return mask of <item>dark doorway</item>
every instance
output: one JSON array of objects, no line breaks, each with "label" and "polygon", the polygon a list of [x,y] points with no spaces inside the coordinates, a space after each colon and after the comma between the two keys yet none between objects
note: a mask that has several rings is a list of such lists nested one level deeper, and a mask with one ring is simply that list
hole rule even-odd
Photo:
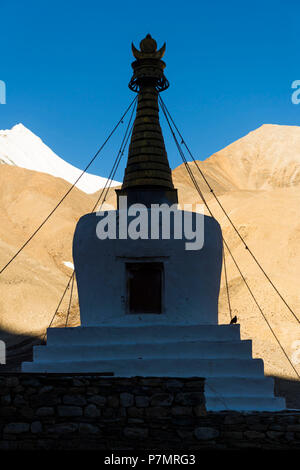
[{"label": "dark doorway", "polygon": [[149,263],[151,262],[144,263],[126,263],[127,281],[127,304],[129,313],[153,313],[157,314],[162,313],[163,272],[163,263]]}]

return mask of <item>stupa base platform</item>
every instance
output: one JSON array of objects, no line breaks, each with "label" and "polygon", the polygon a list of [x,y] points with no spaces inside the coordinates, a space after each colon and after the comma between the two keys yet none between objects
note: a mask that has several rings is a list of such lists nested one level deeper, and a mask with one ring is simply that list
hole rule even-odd
[{"label": "stupa base platform", "polygon": [[232,410],[241,411],[280,411],[286,408],[285,399],[274,396],[274,384],[272,378],[264,376],[264,368],[262,359],[252,359],[252,342],[248,340],[241,341],[239,325],[162,325],[128,326],[106,325],[93,327],[59,328],[48,329],[47,345],[34,347],[33,362],[22,363],[22,372],[54,373],[114,373],[114,377],[205,377],[205,388],[206,408],[210,411]]}]

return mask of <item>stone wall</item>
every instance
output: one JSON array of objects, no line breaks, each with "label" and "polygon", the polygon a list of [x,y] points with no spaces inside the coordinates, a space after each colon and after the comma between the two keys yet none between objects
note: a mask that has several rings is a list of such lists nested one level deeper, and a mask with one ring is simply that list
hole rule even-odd
[{"label": "stone wall", "polygon": [[198,378],[185,379],[179,378],[141,378],[123,379],[96,375],[20,374],[2,374],[0,378],[0,449],[85,449],[118,450],[141,450],[154,449],[183,451],[187,450],[194,451],[204,448],[223,448],[228,449],[248,447],[279,448],[292,448],[300,445],[300,412],[262,413],[239,413],[233,412],[207,413],[205,409],[204,388],[204,379]]}]

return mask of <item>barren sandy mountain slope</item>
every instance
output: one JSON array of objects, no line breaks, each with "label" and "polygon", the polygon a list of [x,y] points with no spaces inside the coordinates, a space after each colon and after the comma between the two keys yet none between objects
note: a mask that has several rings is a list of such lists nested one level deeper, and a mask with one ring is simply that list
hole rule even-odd
[{"label": "barren sandy mountain slope", "polygon": [[[219,194],[227,191],[242,190],[264,190],[276,188],[294,187],[300,185],[300,126],[284,126],[267,124],[260,127],[216,153],[204,161],[200,165],[208,180]],[[181,184],[189,178],[182,164],[174,171],[175,181]],[[201,183],[201,188],[206,189]]]},{"label": "barren sandy mountain slope", "polygon": [[[300,126],[264,125],[198,164],[205,174],[232,220],[264,268],[296,314],[300,319]],[[17,334],[40,334],[48,325],[72,270],[65,263],[72,263],[71,250],[73,234],[77,218],[90,211],[100,192],[89,195],[75,188],[59,209],[33,241],[0,277],[0,329]],[[49,175],[3,164],[0,169],[0,268],[10,258],[54,206],[61,196],[71,186],[66,181]],[[298,323],[274,291],[241,243],[231,226],[197,171],[195,164],[190,164],[192,169],[214,215],[222,227],[224,236],[267,319],[300,374],[300,357],[297,353],[296,341],[300,339],[300,329]],[[242,331],[242,338],[252,338],[254,356],[264,358],[266,373],[293,378],[295,374],[273,336],[248,291],[226,250],[226,256],[230,298],[233,315],[237,315]],[[192,186],[185,168],[181,165],[173,171],[174,184],[179,190],[180,203],[201,203],[201,199]],[[219,306],[220,323],[228,323],[230,319],[223,272]],[[61,308],[55,324],[64,324],[68,303],[67,298]],[[72,305],[71,324],[79,324],[76,295]],[[106,201],[115,206],[115,194],[112,190]]]}]

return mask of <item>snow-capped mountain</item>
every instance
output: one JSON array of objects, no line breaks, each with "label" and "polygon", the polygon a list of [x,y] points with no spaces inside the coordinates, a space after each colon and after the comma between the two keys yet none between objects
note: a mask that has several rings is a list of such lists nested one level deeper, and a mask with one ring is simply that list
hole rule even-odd
[{"label": "snow-capped mountain", "polygon": [[[62,178],[72,184],[73,184],[83,171],[68,163],[58,156],[37,136],[21,124],[17,124],[9,130],[0,130],[0,164],[7,164],[16,166],[27,169],[45,173]],[[89,194],[93,193],[105,186],[107,179],[93,174],[86,173],[81,178],[76,185],[77,188]],[[110,186],[117,186],[122,184],[116,181],[112,181]]]}]

